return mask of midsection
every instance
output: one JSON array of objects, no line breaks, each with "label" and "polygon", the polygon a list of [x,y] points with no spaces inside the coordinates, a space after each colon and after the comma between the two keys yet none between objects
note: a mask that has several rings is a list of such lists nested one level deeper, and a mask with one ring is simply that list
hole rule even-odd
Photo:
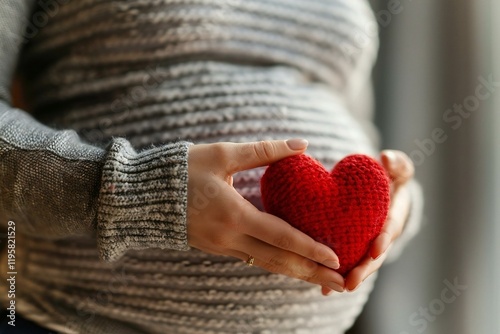
[{"label": "midsection", "polygon": [[[227,141],[238,142],[299,137],[307,139],[310,143],[307,153],[321,161],[328,168],[348,153],[373,153],[372,145],[345,105],[347,87],[353,86],[353,80],[366,80],[369,75],[361,76],[356,72],[361,59],[375,50],[376,39],[368,41],[354,53],[345,53],[346,46],[355,46],[355,32],[365,27],[373,17],[365,0],[275,0],[215,1],[197,0],[175,1],[140,0],[125,1],[87,0],[68,2],[24,49],[21,68],[25,69],[27,96],[34,113],[42,122],[60,128],[72,128],[90,143],[104,147],[111,137],[126,137],[137,150],[181,140],[199,143]],[[258,204],[258,180],[263,170],[245,172],[235,178],[235,187]]]},{"label": "midsection", "polygon": [[[281,66],[255,66],[230,64],[219,62],[188,62],[169,66],[161,66],[98,78],[59,89],[48,90],[41,101],[37,115],[47,123],[64,128],[72,128],[88,141],[104,147],[111,137],[126,137],[137,150],[181,140],[197,143],[208,143],[225,141],[238,142],[294,138],[298,137],[306,139],[311,143],[306,153],[321,161],[327,169],[344,156],[351,153],[372,153],[372,147],[362,130],[345,107],[342,97],[318,83],[312,83],[298,70]],[[263,169],[258,169],[237,174],[233,185],[249,200],[259,207],[259,181]],[[58,107],[45,113],[44,103]],[[88,94],[97,87],[99,91]]]},{"label": "midsection", "polygon": [[[126,137],[137,150],[181,140],[197,143],[208,143],[224,141],[242,142],[300,137],[311,142],[307,153],[330,168],[345,155],[352,153],[373,153],[373,147],[345,105],[343,90],[355,62],[340,57],[335,37],[347,35],[355,6],[347,5],[347,1],[313,1],[309,9],[306,1],[268,1],[231,1],[244,11],[237,13],[278,19],[278,27],[289,21],[289,31],[280,31],[273,26],[246,27],[230,26],[225,36],[224,25],[205,20],[162,18],[174,25],[161,34],[156,30],[154,8],[150,8],[150,15],[140,12],[140,5],[149,1],[88,1],[74,3],[55,18],[69,34],[57,33],[54,21],[26,51],[25,61],[40,59],[39,68],[28,76],[27,89],[36,117],[46,124],[59,128],[72,128],[90,143],[105,147],[111,137]],[[117,308],[131,308],[145,319],[155,308],[159,315],[175,314],[181,317],[186,311],[178,309],[186,298],[195,306],[191,312],[203,314],[206,303],[222,304],[233,301],[237,302],[250,291],[262,290],[255,302],[250,299],[246,302],[253,309],[266,300],[266,294],[275,292],[284,308],[291,299],[305,305],[322,297],[306,283],[255,269],[249,270],[235,259],[214,256],[195,251],[185,252],[162,251],[155,249],[128,253],[118,264],[108,265],[99,262],[94,239],[78,239],[54,243],[38,240],[30,240],[31,255],[25,259],[32,274],[26,274],[27,285],[34,289],[40,287],[46,293],[52,293],[52,284],[63,288],[63,292],[54,292],[52,297],[76,306],[89,292],[95,295],[125,271],[133,273],[124,286],[118,280],[110,290]],[[234,187],[256,206],[261,209],[259,182],[263,168],[238,173],[234,179]],[[118,5],[118,25],[106,30],[106,11],[98,8]],[[318,27],[303,23],[303,18],[318,14]],[[310,29],[317,40],[310,43],[300,29]],[[330,16],[347,24],[336,30],[337,25],[328,26]],[[321,15],[319,8],[326,3],[339,3]],[[147,21],[142,26],[133,20],[136,14]],[[143,309],[143,300],[152,300],[151,309]],[[182,9],[178,2],[164,2],[178,4],[168,8],[173,11]],[[301,12],[305,14],[295,20],[291,14]],[[269,29],[275,31],[262,39],[259,34],[267,34]],[[189,4],[208,3],[201,1],[185,1]],[[78,29],[78,25],[87,25],[89,30]],[[329,32],[333,38],[321,41]],[[225,312],[220,317],[233,316]],[[156,41],[148,45],[148,38]],[[342,19],[343,13],[350,18]],[[100,313],[110,312],[103,308]]]}]

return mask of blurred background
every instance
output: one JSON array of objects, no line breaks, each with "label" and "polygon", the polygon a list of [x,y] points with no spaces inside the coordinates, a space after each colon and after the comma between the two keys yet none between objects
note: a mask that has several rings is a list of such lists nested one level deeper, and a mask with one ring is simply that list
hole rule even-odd
[{"label": "blurred background", "polygon": [[419,235],[411,243],[398,261],[382,269],[377,286],[363,314],[349,334],[379,333],[384,334],[448,334],[496,334],[500,332],[500,174],[500,41],[497,37],[500,33],[500,0],[371,0],[380,28],[381,46],[374,80],[377,103],[377,124],[381,130],[383,147],[399,149],[409,153],[416,166],[416,176],[424,189],[425,199],[424,225]]}]

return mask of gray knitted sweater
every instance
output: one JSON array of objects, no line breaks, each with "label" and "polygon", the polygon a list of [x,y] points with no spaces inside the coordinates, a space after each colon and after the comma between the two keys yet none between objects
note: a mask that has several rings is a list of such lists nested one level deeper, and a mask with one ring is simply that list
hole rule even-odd
[{"label": "gray knitted sweater", "polygon": [[[186,225],[187,187],[187,148],[192,143],[227,141],[239,142],[300,137],[310,140],[308,152],[330,169],[341,157],[352,152],[376,154],[370,122],[371,95],[367,87],[377,47],[373,16],[364,0],[55,0],[51,1],[5,0],[0,8],[0,220],[2,227],[12,220],[16,225],[16,313],[60,333],[343,333],[359,314],[373,286],[374,275],[355,292],[322,297],[317,286],[248,266],[236,259],[203,253],[188,246]],[[259,183],[262,168],[237,174],[233,184],[244,197],[260,208]],[[31,115],[10,106],[10,84],[17,64],[24,75]],[[393,259],[418,228],[420,207],[418,187],[413,186],[413,210],[404,233],[390,252]],[[4,248],[1,275],[4,283],[8,258]],[[0,297],[4,307],[10,302],[3,282]]]}]

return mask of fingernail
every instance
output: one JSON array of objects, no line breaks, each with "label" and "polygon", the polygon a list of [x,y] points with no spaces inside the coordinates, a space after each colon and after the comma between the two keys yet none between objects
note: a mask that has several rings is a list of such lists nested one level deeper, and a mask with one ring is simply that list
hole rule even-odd
[{"label": "fingernail", "polygon": [[394,170],[399,170],[401,167],[402,161],[399,155],[392,151],[390,151],[390,160],[389,158],[391,168]]},{"label": "fingernail", "polygon": [[363,281],[359,283],[355,288],[351,290],[346,290],[349,292],[353,292],[357,290],[362,284],[364,281]]},{"label": "fingernail", "polygon": [[397,159],[397,157],[394,151],[390,150],[384,150],[383,152],[387,159],[390,164],[392,164],[396,163]]},{"label": "fingernail", "polygon": [[346,292],[353,292],[357,289],[359,285],[354,288],[355,289],[350,289],[346,287],[346,290],[345,288]]},{"label": "fingernail", "polygon": [[340,266],[339,262],[331,260],[326,260],[328,261],[324,261],[323,264],[328,267],[333,269],[336,270],[340,268]]},{"label": "fingernail", "polygon": [[379,253],[373,252],[370,257],[371,257],[372,260],[376,260],[385,252],[383,251]]},{"label": "fingernail", "polygon": [[344,288],[342,287],[338,284],[334,282],[330,282],[326,284],[328,285],[327,286],[333,290],[334,290],[338,292],[344,292]]},{"label": "fingernail", "polygon": [[384,251],[378,255],[374,258],[373,259],[373,260],[377,260],[386,252]]},{"label": "fingernail", "polygon": [[293,150],[302,150],[308,147],[308,141],[304,139],[290,139],[286,141],[286,142],[289,148]]}]

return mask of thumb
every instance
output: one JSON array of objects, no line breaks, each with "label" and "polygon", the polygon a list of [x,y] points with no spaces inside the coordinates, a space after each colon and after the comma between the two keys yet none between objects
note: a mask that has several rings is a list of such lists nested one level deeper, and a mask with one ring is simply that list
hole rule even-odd
[{"label": "thumb", "polygon": [[237,172],[258,167],[265,166],[289,156],[296,155],[304,152],[308,145],[308,141],[303,139],[291,139],[287,140],[283,140],[265,141],[236,144],[232,144],[229,148],[229,155],[233,159],[229,162],[227,171],[229,174],[233,174]]},{"label": "thumb", "polygon": [[393,182],[395,190],[406,183],[413,178],[415,169],[412,160],[403,152],[396,150],[385,150],[381,152],[381,160],[382,164],[386,170]]}]

